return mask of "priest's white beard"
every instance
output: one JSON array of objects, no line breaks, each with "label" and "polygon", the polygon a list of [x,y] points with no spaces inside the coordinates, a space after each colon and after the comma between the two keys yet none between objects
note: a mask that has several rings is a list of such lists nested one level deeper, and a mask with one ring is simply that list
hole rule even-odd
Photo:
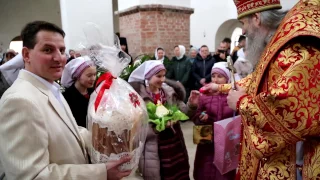
[{"label": "priest's white beard", "polygon": [[254,26],[250,22],[247,34],[246,54],[246,59],[250,61],[255,69],[266,46],[269,41],[271,40],[272,36],[268,31],[263,31],[262,28],[257,28]]}]

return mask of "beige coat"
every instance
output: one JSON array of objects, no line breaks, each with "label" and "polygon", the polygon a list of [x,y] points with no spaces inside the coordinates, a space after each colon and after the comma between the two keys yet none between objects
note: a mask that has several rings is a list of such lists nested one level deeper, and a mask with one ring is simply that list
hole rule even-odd
[{"label": "beige coat", "polygon": [[32,180],[30,179],[43,180],[106,180],[106,168],[104,164],[88,164],[88,158],[83,137],[87,131],[83,129],[80,132],[69,107],[62,95],[61,96],[63,107],[48,88],[36,78],[24,71],[20,71],[18,78],[10,88],[5,92],[0,101],[0,163],[6,175],[6,179],[15,180]]}]

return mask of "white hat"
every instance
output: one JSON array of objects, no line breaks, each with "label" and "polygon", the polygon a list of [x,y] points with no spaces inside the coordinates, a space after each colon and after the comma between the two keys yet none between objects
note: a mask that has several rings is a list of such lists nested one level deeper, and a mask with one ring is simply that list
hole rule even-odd
[{"label": "white hat", "polygon": [[63,86],[66,88],[70,87],[76,80],[80,78],[80,77],[84,71],[86,69],[89,67],[94,65],[94,64],[90,59],[89,57],[85,56],[81,57],[79,57],[72,60],[66,65],[62,75],[61,82],[62,86]]},{"label": "white hat", "polygon": [[128,82],[132,82],[148,80],[154,75],[161,71],[161,70],[165,70],[165,68],[163,64],[158,60],[148,60],[143,63],[132,72],[129,78]]},{"label": "white hat", "polygon": [[22,54],[18,54],[18,55],[11,59],[11,60],[0,66],[0,70],[2,74],[6,80],[9,85],[12,85],[13,83],[17,78],[20,70],[24,68],[24,63],[23,59]]},{"label": "white hat", "polygon": [[218,73],[224,76],[227,80],[227,82],[230,82],[231,80],[231,74],[228,68],[227,69],[228,65],[227,62],[218,62],[217,64],[216,62],[212,68],[211,74],[216,73]]}]

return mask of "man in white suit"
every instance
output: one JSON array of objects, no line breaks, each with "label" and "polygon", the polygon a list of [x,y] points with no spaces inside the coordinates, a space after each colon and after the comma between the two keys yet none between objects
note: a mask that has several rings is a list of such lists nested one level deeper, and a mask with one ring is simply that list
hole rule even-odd
[{"label": "man in white suit", "polygon": [[117,161],[104,164],[89,164],[85,140],[89,138],[84,135],[88,132],[84,129],[79,130],[74,118],[67,103],[59,90],[59,85],[53,82],[61,77],[66,61],[64,37],[64,33],[62,29],[51,23],[40,21],[36,21],[26,25],[21,34],[23,42],[23,48],[22,53],[25,65],[25,70],[20,71],[18,78],[8,90],[3,95],[0,101],[0,164],[5,172],[5,178],[11,180],[29,180],[33,179],[40,180],[116,180],[129,175],[131,172],[120,172],[117,167],[131,159],[127,157]]}]

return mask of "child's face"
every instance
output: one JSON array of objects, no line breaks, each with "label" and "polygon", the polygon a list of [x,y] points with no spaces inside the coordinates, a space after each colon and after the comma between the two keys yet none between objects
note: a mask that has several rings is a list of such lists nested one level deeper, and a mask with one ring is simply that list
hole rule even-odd
[{"label": "child's face", "polygon": [[149,85],[153,86],[157,88],[161,88],[163,83],[165,80],[165,78],[166,70],[161,70],[161,71],[153,76],[152,77],[149,82]]},{"label": "child's face", "polygon": [[227,83],[227,79],[222,75],[218,73],[213,73],[211,79],[212,82],[218,84],[226,84]]}]

